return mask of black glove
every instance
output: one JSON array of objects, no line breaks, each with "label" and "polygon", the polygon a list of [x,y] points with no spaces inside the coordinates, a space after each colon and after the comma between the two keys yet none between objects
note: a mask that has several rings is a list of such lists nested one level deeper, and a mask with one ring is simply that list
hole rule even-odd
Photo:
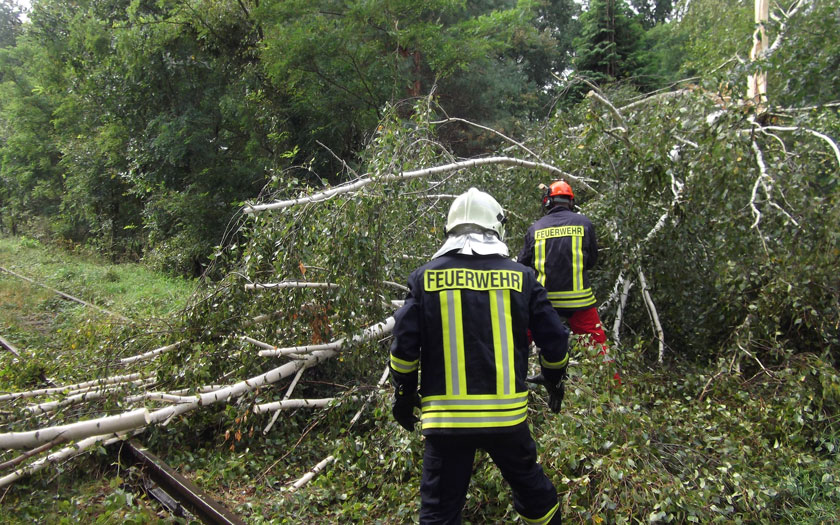
[{"label": "black glove", "polygon": [[392,407],[392,414],[395,419],[402,427],[408,431],[413,431],[415,424],[420,420],[414,414],[414,408],[420,408],[420,398],[416,391],[412,393],[408,393],[397,391],[394,397]]},{"label": "black glove", "polygon": [[547,382],[546,381],[542,373],[536,375],[527,377],[525,382],[538,385],[543,385]]},{"label": "black glove", "polygon": [[554,384],[545,381],[544,385],[549,394],[549,407],[553,413],[557,413],[560,411],[562,402],[565,394],[565,382],[562,378],[558,383]]},{"label": "black glove", "polygon": [[546,389],[549,395],[549,400],[548,404],[553,413],[559,413],[565,393],[565,373],[555,384],[545,378],[543,374],[537,374],[539,375],[527,377],[526,382],[539,385],[543,385]]}]

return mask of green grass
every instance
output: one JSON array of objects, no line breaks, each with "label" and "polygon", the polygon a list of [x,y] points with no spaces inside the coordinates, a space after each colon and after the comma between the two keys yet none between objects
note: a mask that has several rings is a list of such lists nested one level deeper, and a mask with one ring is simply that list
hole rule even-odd
[{"label": "green grass", "polygon": [[[118,314],[140,321],[152,317],[166,318],[179,310],[194,291],[195,285],[192,281],[171,277],[152,271],[141,265],[132,263],[112,264],[96,256],[71,252],[55,247],[46,246],[31,238],[7,238],[0,238],[0,266]],[[23,286],[31,285],[2,271],[2,280]]]},{"label": "green grass", "polygon": [[[20,351],[22,358],[17,364],[10,352],[0,352],[0,390],[17,390],[36,386],[45,376],[58,383],[70,383],[109,374],[116,357],[139,353],[167,340],[181,310],[194,291],[195,283],[153,272],[138,264],[112,264],[89,254],[72,252],[25,237],[0,237],[0,266],[44,286],[35,284],[5,271],[0,271],[0,334]],[[63,292],[99,307],[87,306],[64,298],[46,287]]]}]

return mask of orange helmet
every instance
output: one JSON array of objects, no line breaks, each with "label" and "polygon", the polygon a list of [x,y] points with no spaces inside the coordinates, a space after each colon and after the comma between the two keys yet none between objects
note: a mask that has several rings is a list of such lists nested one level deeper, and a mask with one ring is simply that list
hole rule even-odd
[{"label": "orange helmet", "polygon": [[545,209],[548,210],[556,204],[560,202],[565,202],[572,203],[574,199],[574,194],[572,188],[568,183],[561,179],[553,182],[550,186],[544,189],[542,202]]}]

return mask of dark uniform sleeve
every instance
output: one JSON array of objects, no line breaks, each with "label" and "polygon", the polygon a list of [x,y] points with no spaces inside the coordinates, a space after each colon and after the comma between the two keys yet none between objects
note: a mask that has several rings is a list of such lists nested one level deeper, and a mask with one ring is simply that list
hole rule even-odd
[{"label": "dark uniform sleeve", "polygon": [[421,323],[422,315],[421,306],[417,298],[414,274],[409,279],[409,291],[404,304],[394,315],[395,319],[394,336],[390,351],[390,375],[396,391],[401,393],[412,394],[417,390],[421,342]]},{"label": "dark uniform sleeve", "polygon": [[517,258],[517,262],[529,267],[533,268],[533,254],[534,247],[533,234],[529,229],[524,238],[524,245]]},{"label": "dark uniform sleeve", "polygon": [[594,226],[590,223],[586,234],[589,238],[588,251],[588,255],[586,268],[587,270],[591,269],[596,265],[598,258],[598,248],[597,239]]},{"label": "dark uniform sleeve", "polygon": [[530,311],[530,322],[529,326],[535,343],[540,350],[540,363],[543,376],[552,384],[556,384],[565,377],[569,358],[568,351],[569,332],[548,299],[546,290],[534,280],[534,286],[531,296]]}]

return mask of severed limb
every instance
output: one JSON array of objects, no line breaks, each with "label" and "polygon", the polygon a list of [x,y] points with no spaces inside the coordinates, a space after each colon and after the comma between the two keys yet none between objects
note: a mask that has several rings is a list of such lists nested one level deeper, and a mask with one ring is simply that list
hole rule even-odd
[{"label": "severed limb", "polygon": [[244,285],[246,290],[274,289],[293,288],[324,288],[328,289],[339,288],[339,284],[318,282],[298,281],[282,281],[284,282],[272,283],[252,283]]},{"label": "severed limb", "polygon": [[754,216],[757,218],[751,227],[757,228],[761,215],[757,208],[755,203],[757,190],[759,184],[761,185],[768,203],[773,207],[777,209],[795,226],[799,227],[799,223],[785,210],[778,205],[772,198],[773,184],[773,178],[769,175],[762,151],[754,139],[752,142],[752,148],[755,154],[756,162],[759,168],[760,173],[753,187],[750,203]]},{"label": "severed limb", "polygon": [[330,455],[319,463],[305,475],[293,483],[289,490],[294,491],[303,486],[313,479],[316,475],[327,467],[331,463],[336,460],[334,456]]},{"label": "severed limb", "polygon": [[62,392],[67,393],[77,393],[106,385],[132,382],[139,379],[144,379],[143,375],[139,373],[133,374],[121,375],[74,384],[58,387],[53,387],[29,391],[13,393],[0,394],[0,401],[28,398]]},{"label": "severed limb", "polygon": [[[288,388],[284,396],[283,401],[288,400],[293,392],[303,373],[306,369],[306,367],[302,367],[296,374]],[[277,419],[280,413],[281,409],[277,408],[274,413],[268,425],[264,428],[263,433],[267,434],[273,426]],[[257,408],[255,407],[255,413]]]},{"label": "severed limb", "polygon": [[622,286],[622,290],[619,297],[619,303],[616,310],[616,316],[613,325],[613,340],[616,345],[620,345],[620,329],[623,318],[623,315],[630,289],[633,283],[631,278],[624,278],[622,272],[619,277],[616,283],[617,287],[620,282]]},{"label": "severed limb", "polygon": [[658,315],[656,308],[650,295],[648,286],[642,269],[639,266],[638,273],[642,295],[649,315],[653,324],[654,328],[659,344],[658,362],[663,364],[664,356],[664,334]]},{"label": "severed limb", "polygon": [[21,478],[41,470],[45,467],[73,457],[80,454],[89,448],[101,442],[107,445],[124,439],[129,436],[142,432],[144,428],[139,428],[132,431],[118,432],[92,436],[82,440],[34,462],[5,476],[0,479],[0,487],[6,486]]},{"label": "severed limb", "polygon": [[175,343],[158,348],[142,354],[120,359],[120,364],[129,364],[134,362],[153,358],[161,354],[177,348],[184,342],[180,341]]},{"label": "severed limb", "polygon": [[[370,394],[361,408],[357,412],[351,420],[349,426],[352,427],[358,420],[369,402],[373,400],[373,399],[376,394],[376,390]],[[386,365],[382,375],[378,383],[377,384],[377,388],[381,388],[385,383],[387,381],[390,374],[390,366]]]},{"label": "severed limb", "polygon": [[62,436],[69,441],[85,438],[90,436],[114,433],[138,428],[149,423],[149,412],[145,407],[116,415],[102,417],[100,418],[24,432],[15,432],[0,434],[0,449],[19,449],[35,447]]},{"label": "severed limb", "polygon": [[[329,456],[299,480],[293,484],[293,490],[295,490],[310,480],[316,474],[323,469],[334,460],[334,456]],[[367,405],[378,392],[374,391],[368,397],[362,407],[357,412],[351,420],[348,427],[352,427],[357,422]],[[377,388],[381,388],[387,380],[390,374],[390,368],[387,364],[377,385]]]},{"label": "severed limb", "polygon": [[[319,351],[338,350],[346,346],[349,343],[343,338],[324,344],[299,346],[280,348],[273,347],[265,349],[259,352],[259,356],[280,356],[294,354],[308,354]],[[350,342],[359,342],[390,333],[393,329],[395,322],[394,316],[386,319],[386,320],[366,328],[362,333],[356,335],[351,338]],[[267,346],[272,346],[266,343],[261,343]]]},{"label": "severed limb", "polygon": [[[70,395],[60,400],[28,405],[24,408],[29,412],[35,414],[42,414],[55,411],[59,408],[92,400],[101,398],[109,395],[116,391],[120,390],[126,383],[122,383],[101,387],[95,390],[87,390],[83,392]],[[152,384],[157,380],[154,378],[134,380],[132,383],[142,387]]]},{"label": "severed limb", "polygon": [[513,139],[494,129],[460,118],[453,117],[449,117],[444,120],[430,122],[430,124],[438,125],[453,122],[457,122],[464,123],[471,126],[488,131],[499,136],[530,154],[539,161],[542,162],[540,156],[528,148],[523,144]]},{"label": "severed limb", "polygon": [[594,90],[589,91],[586,96],[595,99],[599,102],[608,107],[610,111],[615,117],[619,123],[621,127],[619,128],[623,133],[627,133],[628,129],[626,121],[620,111],[608,100],[593,89]]},{"label": "severed limb", "polygon": [[[323,408],[328,406],[339,398],[333,397],[328,398],[302,399],[286,399],[279,401],[272,402],[255,405],[252,411],[257,414],[275,411],[276,412],[287,409],[304,408]],[[350,399],[354,400],[358,399],[358,396],[350,396]]]}]

